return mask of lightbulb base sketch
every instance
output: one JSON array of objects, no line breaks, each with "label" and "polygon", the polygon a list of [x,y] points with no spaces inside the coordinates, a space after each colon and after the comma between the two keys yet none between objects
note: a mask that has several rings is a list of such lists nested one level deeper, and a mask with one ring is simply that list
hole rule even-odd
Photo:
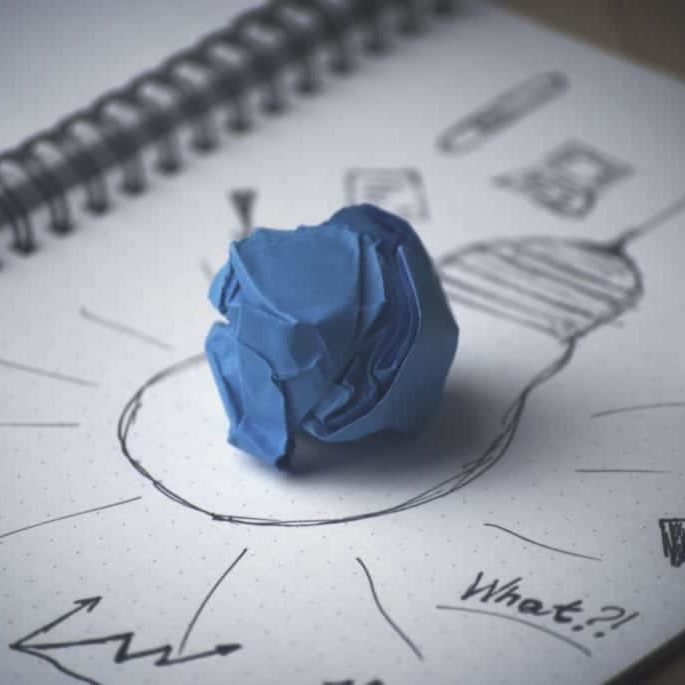
[{"label": "lightbulb base sketch", "polygon": [[[127,402],[118,422],[118,438],[122,453],[132,467],[159,492],[178,504],[204,515],[217,522],[264,526],[302,527],[347,523],[406,511],[446,496],[476,479],[501,457],[511,443],[529,392],[567,358],[565,351],[561,359],[537,378],[515,402],[503,426],[481,455],[464,463],[456,457],[441,468],[442,478],[437,482],[429,482],[434,472],[419,457],[414,460],[421,465],[416,480],[404,478],[396,488],[395,501],[388,502],[388,489],[369,485],[363,493],[363,474],[353,474],[352,485],[331,478],[323,484],[309,482],[311,476],[285,473],[265,468],[237,450],[227,449],[224,439],[223,420],[215,401],[209,372],[204,355],[199,354],[167,367],[146,381]],[[214,424],[211,433],[217,439],[209,444],[194,438],[192,427],[204,420]],[[347,511],[341,494],[347,488],[354,493],[355,510]],[[355,447],[315,444],[314,449],[331,450],[347,450]],[[407,449],[420,452],[422,446],[412,442]],[[370,450],[383,450],[383,446],[375,443]],[[391,451],[398,446],[394,442],[387,449]],[[162,432],[154,430],[161,425],[165,426]],[[430,441],[429,435],[423,438],[424,444]],[[390,474],[379,482],[386,484]],[[207,397],[207,404],[197,398]],[[169,412],[177,412],[171,420]],[[386,461],[391,465],[393,454]],[[249,493],[258,493],[252,500]]]}]

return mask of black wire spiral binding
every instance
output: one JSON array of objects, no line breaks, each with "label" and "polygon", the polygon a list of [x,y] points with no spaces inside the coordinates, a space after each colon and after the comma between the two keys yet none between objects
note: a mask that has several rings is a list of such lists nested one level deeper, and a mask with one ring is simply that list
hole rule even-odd
[{"label": "black wire spiral binding", "polygon": [[431,13],[452,13],[457,0],[271,0],[238,16],[226,27],[209,34],[193,46],[175,54],[157,68],[141,74],[123,87],[105,93],[87,108],[69,115],[51,128],[35,134],[16,147],[0,154],[0,227],[8,223],[13,233],[13,250],[26,255],[37,249],[31,216],[37,209],[48,208],[52,231],[61,234],[71,231],[74,223],[66,192],[80,186],[85,190],[87,210],[95,215],[108,209],[108,196],[104,173],[116,166],[123,171],[122,189],[131,195],[145,190],[146,174],[142,159],[143,150],[153,144],[157,149],[157,170],[170,175],[182,165],[177,133],[181,125],[190,125],[192,145],[199,151],[209,151],[218,144],[219,135],[214,116],[217,107],[229,105],[233,112],[228,126],[235,131],[249,130],[253,118],[248,95],[255,89],[260,92],[262,109],[273,114],[284,110],[287,95],[286,72],[294,68],[297,75],[295,89],[307,94],[319,88],[319,53],[326,50],[331,71],[344,74],[353,68],[352,34],[361,29],[367,51],[383,52],[394,29],[413,34],[423,28]]}]

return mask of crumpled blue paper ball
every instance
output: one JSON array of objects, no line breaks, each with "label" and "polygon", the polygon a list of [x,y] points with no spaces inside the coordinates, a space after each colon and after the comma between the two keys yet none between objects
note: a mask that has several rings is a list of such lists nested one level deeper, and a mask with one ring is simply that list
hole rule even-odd
[{"label": "crumpled blue paper ball", "polygon": [[213,280],[208,297],[227,321],[213,324],[206,341],[206,353],[230,423],[228,442],[270,464],[284,465],[294,435],[305,432],[325,442],[351,441],[383,430],[417,432],[437,409],[458,342],[458,328],[428,254],[411,226],[404,220],[369,204],[344,208],[319,226],[302,226],[294,230],[257,229],[249,237],[231,244],[228,261]]}]

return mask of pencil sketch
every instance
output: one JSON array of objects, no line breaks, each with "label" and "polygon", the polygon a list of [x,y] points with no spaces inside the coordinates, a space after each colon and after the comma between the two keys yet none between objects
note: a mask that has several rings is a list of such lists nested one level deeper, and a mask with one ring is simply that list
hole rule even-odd
[{"label": "pencil sketch", "polygon": [[367,579],[374,602],[378,610],[388,624],[403,641],[421,662],[424,658],[422,652],[417,646],[397,624],[390,616],[381,603],[377,593],[373,578],[368,568],[361,558],[357,557],[356,560],[362,569]]},{"label": "pencil sketch", "polygon": [[0,540],[32,529],[81,516],[88,514],[95,513],[112,508],[128,504],[143,499],[139,496],[127,499],[118,501],[105,505],[87,509],[42,521],[3,533],[0,533]]},{"label": "pencil sketch", "polygon": [[634,405],[610,409],[594,413],[590,417],[594,419],[627,413],[642,412],[667,409],[678,409],[685,408],[685,402],[659,402],[657,403]]},{"label": "pencil sketch", "polygon": [[82,306],[79,311],[81,317],[90,322],[105,328],[127,336],[132,337],[148,344],[168,351],[173,350],[173,346],[155,337],[129,326],[103,317],[95,314]]},{"label": "pencil sketch", "polygon": [[672,566],[678,568],[685,563],[685,518],[663,518],[659,520],[664,556],[669,559]]},{"label": "pencil sketch", "polygon": [[548,545],[532,539],[498,524],[488,523],[483,523],[484,526],[498,529],[533,545],[558,553],[574,557],[596,561],[602,561],[602,559],[598,557],[582,554],[557,547]]},{"label": "pencil sketch", "polygon": [[236,558],[222,574],[204,598],[193,616],[183,636],[179,645],[179,654],[183,653],[190,635],[192,632],[199,617],[215,592],[246,554],[248,550],[245,547]]},{"label": "pencil sketch", "polygon": [[543,333],[557,340],[561,348],[557,357],[533,378],[502,417],[503,429],[482,456],[470,464],[467,482],[476,474],[482,474],[501,459],[513,439],[529,397],[534,390],[560,372],[569,364],[580,341],[594,330],[611,322],[636,306],[644,292],[642,275],[636,263],[626,252],[629,244],[685,211],[684,196],[640,224],[619,233],[616,238],[606,243],[584,240],[541,238],[506,239],[470,245],[442,258],[437,263],[447,294],[454,302]]},{"label": "pencil sketch", "polygon": [[340,681],[330,681],[328,680],[324,681],[323,685],[384,685],[381,680],[375,679],[364,684],[360,682],[356,684],[356,681],[352,679],[347,679]]},{"label": "pencil sketch", "polygon": [[[520,576],[503,583],[499,578],[485,579],[484,571],[479,571],[475,579],[460,596],[461,604],[437,605],[436,609],[457,612],[478,614],[518,623],[542,632],[573,647],[589,658],[593,653],[584,645],[562,633],[558,628],[565,627],[575,633],[580,633],[590,628],[595,639],[600,639],[606,636],[607,627],[614,631],[638,617],[640,612],[629,613],[624,607],[613,605],[605,605],[597,612],[588,611],[582,598],[569,601],[544,601],[537,596],[523,591],[521,585],[524,579]],[[505,607],[516,612],[514,615],[486,608],[477,609],[462,603],[478,600],[481,605]]]},{"label": "pencil sketch", "polygon": [[596,474],[599,473],[615,473],[638,474],[660,474],[669,473],[668,471],[653,469],[639,469],[617,468],[580,468],[575,470],[576,473]]},{"label": "pencil sketch", "polygon": [[575,632],[582,632],[586,627],[593,628],[593,638],[602,638],[606,636],[605,626],[602,626],[598,629],[596,628],[597,624],[607,623],[613,631],[640,616],[639,612],[635,612],[628,614],[626,610],[621,607],[612,605],[606,605],[601,608],[599,616],[595,616],[589,619],[583,624],[579,624],[573,625],[571,629]]},{"label": "pencil sketch", "polygon": [[61,428],[77,428],[80,424],[77,422],[20,422],[15,421],[11,422],[0,422],[0,428],[40,428],[38,429],[47,428],[49,429],[54,428],[58,429]]},{"label": "pencil sketch", "polygon": [[144,405],[151,393],[206,364],[204,354],[192,356],[163,369],[144,382],[125,405],[117,423],[117,434],[122,454],[134,470],[159,492],[176,503],[216,521],[242,525],[300,527],[347,523],[406,511],[447,496],[482,476],[502,458],[513,441],[528,401],[533,392],[567,367],[583,337],[600,327],[609,324],[636,306],[643,294],[642,275],[636,263],[626,252],[632,242],[685,210],[684,197],[640,224],[620,233],[609,242],[541,237],[498,240],[468,245],[437,260],[436,266],[448,297],[455,303],[545,334],[559,343],[559,353],[525,384],[503,415],[498,431],[479,455],[457,465],[451,475],[409,497],[388,505],[331,517],[289,518],[221,511],[166,484],[145,456],[138,454],[131,440],[134,427],[138,430],[145,424]]},{"label": "pencil sketch", "polygon": [[497,134],[533,113],[544,105],[562,96],[569,88],[569,79],[564,73],[557,71],[547,71],[517,84],[473,112],[460,119],[441,133],[436,142],[438,149],[445,153],[459,155],[475,150]]},{"label": "pencil sketch", "polygon": [[351,205],[369,203],[399,215],[411,222],[429,220],[429,210],[426,192],[421,172],[415,168],[353,168],[346,172],[344,180],[346,202]]},{"label": "pencil sketch", "polygon": [[96,382],[78,377],[72,375],[45,369],[11,360],[0,358],[0,367],[44,377],[50,379],[72,384],[83,387],[95,388],[99,386]]},{"label": "pencil sketch", "polygon": [[561,633],[553,630],[529,620],[495,611],[460,606],[448,605],[436,605],[437,610],[470,613],[483,615],[517,623],[544,633],[573,647],[588,657],[592,656],[591,650],[585,646]]},{"label": "pencil sketch", "polygon": [[214,271],[211,265],[207,259],[205,257],[199,261],[199,266],[200,270],[207,281],[207,282],[211,283],[214,275]]},{"label": "pencil sketch", "polygon": [[531,200],[564,218],[583,219],[592,211],[601,193],[632,173],[632,168],[627,164],[608,155],[581,141],[571,140],[552,150],[541,162],[520,170],[497,175],[493,180],[495,185],[527,195]]},{"label": "pencil sketch", "polygon": [[109,645],[116,648],[113,658],[115,665],[138,659],[154,659],[153,666],[164,667],[176,666],[203,659],[219,656],[227,656],[241,649],[242,645],[235,643],[218,644],[211,649],[183,656],[174,656],[174,648],[168,644],[137,651],[131,650],[136,634],[132,631],[119,632],[100,637],[68,640],[44,640],[44,636],[48,635],[80,613],[85,612],[90,613],[102,602],[102,597],[98,596],[75,600],[75,607],[9,645],[10,649],[45,661],[64,674],[78,681],[94,685],[102,685],[102,682],[78,672],[64,665],[60,659],[61,653],[75,648],[94,647]]},{"label": "pencil sketch", "polygon": [[239,230],[233,239],[241,239],[246,237],[252,232],[254,225],[254,208],[257,192],[254,188],[240,188],[228,192],[227,195],[229,202],[238,216],[240,224]]}]

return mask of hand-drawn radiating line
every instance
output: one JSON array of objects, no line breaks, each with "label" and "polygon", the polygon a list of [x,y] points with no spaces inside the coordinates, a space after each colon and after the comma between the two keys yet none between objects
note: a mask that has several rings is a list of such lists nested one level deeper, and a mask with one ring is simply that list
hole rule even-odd
[{"label": "hand-drawn radiating line", "polygon": [[360,557],[356,557],[356,560],[361,567],[368,581],[374,602],[377,608],[385,620],[408,646],[419,660],[423,660],[423,654],[416,645],[398,626],[389,615],[382,605],[378,597],[373,579],[367,567]]},{"label": "hand-drawn radiating line", "polygon": [[106,505],[83,510],[25,526],[24,527],[0,534],[0,540],[29,530],[65,520],[84,515],[101,511],[131,503],[141,499],[141,496],[131,498],[111,503]]},{"label": "hand-drawn radiating line", "polygon": [[682,195],[669,205],[663,208],[646,220],[634,227],[626,229],[615,238],[614,245],[619,249],[623,247],[628,243],[645,235],[681,213],[685,211],[685,195]]},{"label": "hand-drawn radiating line", "polygon": [[184,634],[179,646],[179,654],[182,654],[185,649],[187,641],[200,615],[212,596],[225,579],[234,568],[242,559],[248,551],[248,548],[244,548],[238,556],[223,573],[210,590],[201,603],[190,622]]},{"label": "hand-drawn radiating line", "polygon": [[92,381],[54,371],[48,370],[2,358],[0,358],[0,366],[14,370],[48,378],[55,380],[73,384],[83,387],[87,387],[94,388],[99,387],[97,383]]},{"label": "hand-drawn radiating line", "polygon": [[665,402],[646,404],[628,406],[611,409],[598,412],[592,414],[591,419],[599,418],[626,413],[678,408],[685,408],[685,402],[680,402]]},{"label": "hand-drawn radiating line", "polygon": [[208,282],[212,282],[214,275],[213,270],[208,260],[203,258],[199,263],[199,267]]},{"label": "hand-drawn radiating line", "polygon": [[81,425],[77,422],[0,422],[0,428],[75,428]]},{"label": "hand-drawn radiating line", "polygon": [[581,468],[574,470],[578,473],[625,473],[660,474],[669,473],[669,471],[653,469],[649,469],[609,468]]},{"label": "hand-drawn radiating line", "polygon": [[484,526],[495,528],[512,535],[531,544],[538,546],[545,549],[566,555],[589,560],[602,561],[601,558],[574,552],[557,547],[548,545],[529,538],[500,525],[491,523],[483,523]]},{"label": "hand-drawn radiating line", "polygon": [[80,314],[85,320],[99,325],[116,332],[133,337],[141,341],[165,350],[172,350],[173,346],[155,337],[121,323],[106,319],[89,311],[84,307],[80,307]]},{"label": "hand-drawn radiating line", "polygon": [[522,624],[542,632],[566,643],[580,651],[588,657],[592,656],[592,652],[585,646],[561,634],[528,620],[496,612],[486,610],[448,605],[437,605],[436,609],[443,610],[471,613],[485,615],[502,619]]}]

